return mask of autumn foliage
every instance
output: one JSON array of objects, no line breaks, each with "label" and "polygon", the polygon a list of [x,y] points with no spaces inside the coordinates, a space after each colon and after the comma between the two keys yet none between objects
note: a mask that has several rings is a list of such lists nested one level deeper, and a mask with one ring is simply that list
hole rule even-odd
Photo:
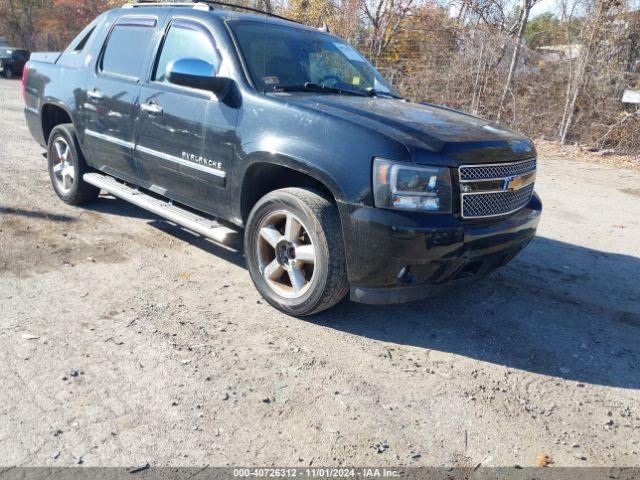
[{"label": "autumn foliage", "polygon": [[0,34],[4,35],[16,46],[27,48],[31,50],[59,50],[100,13],[114,6],[120,5],[124,2],[109,0],[0,0]]},{"label": "autumn foliage", "polygon": [[[314,27],[323,28],[353,43],[383,74],[401,94],[414,100],[438,103],[498,122],[533,136],[636,154],[640,154],[640,107],[620,102],[625,89],[640,89],[640,11],[633,11],[633,0],[556,0],[555,12],[537,16],[532,13],[538,0],[225,0],[286,16]],[[0,0],[0,33],[15,45],[33,50],[60,50],[88,23],[100,13],[128,0]]]}]

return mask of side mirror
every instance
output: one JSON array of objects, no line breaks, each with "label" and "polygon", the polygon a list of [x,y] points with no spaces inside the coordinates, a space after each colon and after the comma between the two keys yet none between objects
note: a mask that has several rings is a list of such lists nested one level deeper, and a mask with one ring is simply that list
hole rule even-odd
[{"label": "side mirror", "polygon": [[231,79],[223,77],[217,77],[214,65],[202,60],[187,58],[178,60],[169,64],[167,68],[167,79],[171,83],[192,88],[210,91],[219,96],[224,93],[231,83]]}]

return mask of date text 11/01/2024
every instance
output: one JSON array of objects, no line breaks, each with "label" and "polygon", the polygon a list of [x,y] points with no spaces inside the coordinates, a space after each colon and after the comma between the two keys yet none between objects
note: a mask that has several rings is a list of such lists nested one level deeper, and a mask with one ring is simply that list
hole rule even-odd
[{"label": "date text 11/01/2024", "polygon": [[249,478],[253,477],[262,478],[396,478],[400,477],[402,473],[402,469],[384,468],[238,468],[233,470],[233,477],[240,478]]}]

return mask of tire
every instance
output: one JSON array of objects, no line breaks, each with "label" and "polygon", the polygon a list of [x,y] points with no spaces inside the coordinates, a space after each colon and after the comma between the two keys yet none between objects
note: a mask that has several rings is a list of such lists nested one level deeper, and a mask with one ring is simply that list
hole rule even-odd
[{"label": "tire", "polygon": [[12,79],[14,75],[12,69],[12,67],[7,67],[4,72],[6,78],[8,79]]},{"label": "tire", "polygon": [[90,171],[81,150],[72,124],[62,124],[55,127],[50,134],[48,144],[48,169],[53,188],[60,199],[69,205],[77,205],[95,200],[99,194],[99,189],[83,181],[82,175]]},{"label": "tire", "polygon": [[[312,315],[335,305],[346,295],[349,287],[347,277],[343,238],[339,214],[336,205],[319,193],[301,188],[286,188],[271,192],[259,200],[250,213],[245,229],[244,246],[248,269],[256,287],[266,301],[282,312],[296,316]],[[297,224],[300,224],[300,230],[295,234]],[[306,282],[301,284],[300,273]]]}]

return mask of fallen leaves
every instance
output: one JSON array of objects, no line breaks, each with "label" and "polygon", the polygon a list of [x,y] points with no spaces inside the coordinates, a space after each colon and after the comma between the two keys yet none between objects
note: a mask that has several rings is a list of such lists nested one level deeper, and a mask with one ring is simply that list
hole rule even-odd
[{"label": "fallen leaves", "polygon": [[617,154],[611,151],[606,151],[604,156],[601,151],[593,152],[584,146],[566,145],[562,145],[558,142],[540,139],[536,141],[536,147],[539,158],[560,159],[565,159],[575,161],[584,161],[633,170],[640,170],[640,156],[636,155],[627,155]]},{"label": "fallen leaves", "polygon": [[552,464],[554,463],[552,459],[549,455],[543,454],[538,456],[537,460],[537,464],[541,467],[547,467]]}]

